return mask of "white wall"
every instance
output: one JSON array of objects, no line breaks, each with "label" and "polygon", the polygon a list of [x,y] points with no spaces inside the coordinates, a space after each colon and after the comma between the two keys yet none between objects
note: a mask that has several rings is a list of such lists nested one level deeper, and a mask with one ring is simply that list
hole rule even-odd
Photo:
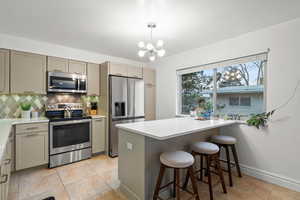
[{"label": "white wall", "polygon": [[116,57],[112,56],[84,50],[72,48],[60,45],[39,41],[29,39],[25,38],[12,36],[3,34],[0,34],[0,48],[12,49],[22,51],[30,52],[39,54],[59,57],[78,60],[82,61],[98,63],[102,63],[106,61],[110,61],[114,62],[130,64],[143,67],[144,63],[124,58]]},{"label": "white wall", "polygon": [[[270,47],[269,59],[267,67],[267,109],[269,110],[285,102],[292,93],[297,82],[300,78],[300,17],[298,19],[263,29],[197,49],[192,50],[164,58],[155,63],[151,64],[157,68],[157,110],[158,118],[165,118],[174,117],[176,113],[176,69],[187,67],[244,56],[267,51]],[[248,173],[256,176],[300,191],[300,126],[300,88],[293,101],[275,114],[272,121],[265,130],[258,130],[255,128],[242,125],[231,127],[223,130],[223,134],[231,134],[238,138],[238,149],[241,162]]]}]

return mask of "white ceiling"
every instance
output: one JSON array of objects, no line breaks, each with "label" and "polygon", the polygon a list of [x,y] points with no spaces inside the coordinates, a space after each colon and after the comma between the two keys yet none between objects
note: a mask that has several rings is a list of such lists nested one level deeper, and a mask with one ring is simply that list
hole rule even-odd
[{"label": "white ceiling", "polygon": [[141,61],[137,55],[137,42],[149,38],[149,33],[146,27],[147,22],[155,21],[158,27],[154,30],[154,39],[164,39],[168,55],[170,55],[235,36],[295,18],[300,17],[300,0],[294,0],[0,0],[0,33],[8,34],[87,50]]}]

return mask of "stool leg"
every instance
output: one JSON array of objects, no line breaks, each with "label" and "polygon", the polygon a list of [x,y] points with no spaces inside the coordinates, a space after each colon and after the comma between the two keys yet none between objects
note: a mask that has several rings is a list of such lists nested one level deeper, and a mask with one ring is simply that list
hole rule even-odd
[{"label": "stool leg", "polygon": [[196,195],[195,199],[197,200],[201,200],[199,198],[198,188],[197,190],[197,184],[195,178],[193,167],[194,166],[192,166],[188,168],[188,172],[190,175],[192,185],[194,194]]},{"label": "stool leg", "polygon": [[158,198],[158,196],[161,184],[165,170],[165,166],[164,165],[160,165],[160,170],[159,175],[157,180],[157,184],[156,185],[154,194],[153,199],[153,200],[157,200]]},{"label": "stool leg", "polygon": [[219,154],[218,154],[215,161],[216,163],[216,167],[218,174],[219,175],[222,186],[223,192],[226,193],[227,193],[226,187],[224,179],[223,173],[220,162],[219,158]]},{"label": "stool leg", "polygon": [[190,175],[190,171],[188,169],[187,171],[186,178],[184,184],[183,185],[183,189],[186,189],[187,187]]},{"label": "stool leg", "polygon": [[173,186],[173,197],[176,197],[176,169],[174,169],[173,178],[174,181]]},{"label": "stool leg", "polygon": [[179,169],[175,169],[176,175],[176,200],[180,200],[180,173]]},{"label": "stool leg", "polygon": [[201,182],[202,180],[203,182],[203,158],[204,160],[203,155],[200,155],[200,177],[199,177]]},{"label": "stool leg", "polygon": [[242,177],[241,170],[240,169],[238,157],[237,152],[235,146],[236,145],[231,145],[232,152],[233,154],[236,167],[238,174],[239,177]]},{"label": "stool leg", "polygon": [[231,171],[231,167],[230,158],[229,149],[228,145],[225,146],[227,161],[227,165],[229,176],[229,182],[230,186],[233,186],[232,176]]},{"label": "stool leg", "polygon": [[209,191],[210,195],[210,200],[213,200],[213,194],[212,185],[211,174],[210,170],[211,160],[211,156],[206,156],[207,170],[206,169],[208,178]]}]

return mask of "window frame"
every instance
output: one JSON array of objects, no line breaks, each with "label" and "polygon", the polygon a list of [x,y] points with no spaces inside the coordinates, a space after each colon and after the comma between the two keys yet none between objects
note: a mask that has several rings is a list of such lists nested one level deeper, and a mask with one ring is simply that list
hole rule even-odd
[{"label": "window frame", "polygon": [[213,100],[212,98],[213,106],[213,111],[215,111],[217,106],[216,104],[217,100],[217,86],[216,73],[218,68],[225,67],[224,63],[241,59],[255,56],[260,55],[265,55],[265,59],[258,59],[256,60],[261,60],[263,63],[263,72],[264,70],[263,79],[263,111],[265,112],[267,108],[267,78],[268,70],[267,72],[268,66],[267,68],[268,62],[268,54],[270,50],[268,49],[266,52],[240,57],[232,59],[225,60],[212,63],[205,64],[198,66],[184,68],[180,68],[177,72],[176,79],[177,77],[176,85],[177,83],[176,90],[176,116],[189,116],[189,114],[183,114],[182,111],[182,98],[181,94],[182,88],[182,81],[181,76],[184,74],[188,74],[193,72],[183,73],[178,73],[178,71],[185,70],[193,70],[193,68],[198,68],[200,69],[196,71],[211,69],[215,70],[214,71],[213,80],[214,78]]}]

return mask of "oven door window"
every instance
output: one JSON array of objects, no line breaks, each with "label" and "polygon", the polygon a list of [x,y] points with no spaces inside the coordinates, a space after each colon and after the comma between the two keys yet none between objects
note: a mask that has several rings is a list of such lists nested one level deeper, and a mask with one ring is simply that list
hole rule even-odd
[{"label": "oven door window", "polygon": [[86,123],[70,124],[62,125],[58,125],[53,127],[53,148],[57,148],[86,143],[90,142],[90,124],[91,123],[87,122]]},{"label": "oven door window", "polygon": [[52,76],[50,79],[50,85],[51,89],[62,89],[73,90],[77,90],[78,86],[78,81],[77,79],[61,77],[56,77]]}]

